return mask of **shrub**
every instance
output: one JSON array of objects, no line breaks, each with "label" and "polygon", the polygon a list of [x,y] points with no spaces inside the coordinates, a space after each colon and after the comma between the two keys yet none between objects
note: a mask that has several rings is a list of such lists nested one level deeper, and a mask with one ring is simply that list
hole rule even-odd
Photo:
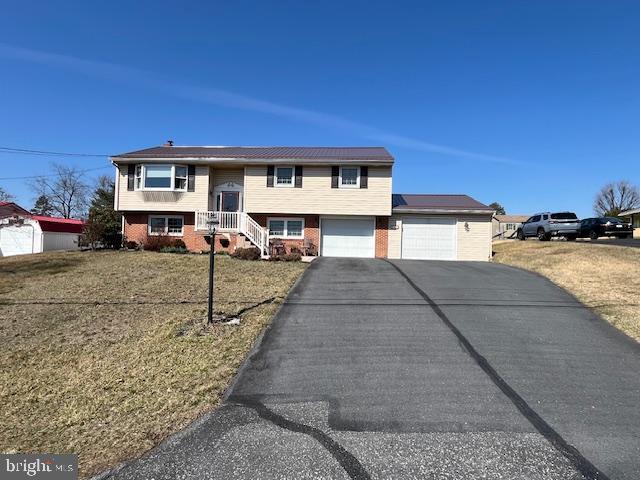
[{"label": "shrub", "polygon": [[188,250],[187,249],[185,242],[182,239],[178,238],[176,239],[174,239],[171,245],[172,247],[177,248]]},{"label": "shrub", "polygon": [[137,242],[133,241],[126,241],[125,243],[125,247],[128,249],[137,249],[139,248],[139,244]]},{"label": "shrub", "polygon": [[281,260],[286,262],[297,261],[301,261],[302,256],[300,252],[296,252],[292,251],[291,253],[285,254],[281,256]]},{"label": "shrub", "polygon": [[159,251],[163,248],[168,247],[172,247],[175,240],[168,236],[148,236],[143,245],[143,249],[150,251]]},{"label": "shrub", "polygon": [[261,258],[260,251],[257,247],[250,247],[248,248],[240,248],[236,249],[234,253],[231,254],[231,257],[244,260],[258,260]]}]

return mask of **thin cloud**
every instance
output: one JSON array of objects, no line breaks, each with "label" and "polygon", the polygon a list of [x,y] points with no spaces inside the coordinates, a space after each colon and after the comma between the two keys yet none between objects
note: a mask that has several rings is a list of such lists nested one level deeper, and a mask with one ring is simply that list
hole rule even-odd
[{"label": "thin cloud", "polygon": [[423,152],[439,154],[464,159],[505,164],[520,165],[524,163],[507,158],[463,150],[448,146],[435,144],[418,139],[407,137],[384,131],[372,126],[352,121],[339,116],[275,103],[215,88],[193,86],[177,83],[155,73],[135,68],[111,63],[88,60],[71,56],[33,50],[0,43],[0,57],[11,60],[16,60],[74,71],[87,75],[109,79],[113,81],[157,90],[175,97],[231,108],[264,113],[333,129],[342,130],[371,141]]}]

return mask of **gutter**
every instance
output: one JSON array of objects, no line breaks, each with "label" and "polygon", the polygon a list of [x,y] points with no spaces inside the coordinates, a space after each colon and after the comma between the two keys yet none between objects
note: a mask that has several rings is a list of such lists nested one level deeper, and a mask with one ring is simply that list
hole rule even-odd
[{"label": "gutter", "polygon": [[218,164],[227,165],[231,164],[236,165],[257,165],[280,164],[320,166],[343,164],[353,164],[367,166],[383,166],[391,167],[395,163],[392,161],[379,161],[360,159],[318,159],[318,161],[306,159],[280,159],[276,158],[270,159],[247,159],[235,157],[224,158],[218,157],[213,158],[209,157],[138,157],[109,157],[113,165],[121,164],[142,163],[175,163],[186,162],[191,164],[206,165],[213,165]]},{"label": "gutter", "polygon": [[434,208],[426,209],[412,208],[402,209],[394,208],[392,210],[392,214],[416,213],[421,214],[478,214],[493,215],[494,211],[493,210],[479,209],[432,209]]}]

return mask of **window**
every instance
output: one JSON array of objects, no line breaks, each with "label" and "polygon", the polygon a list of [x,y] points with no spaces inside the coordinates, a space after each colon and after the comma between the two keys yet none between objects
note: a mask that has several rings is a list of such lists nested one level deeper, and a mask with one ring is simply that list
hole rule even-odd
[{"label": "window", "polygon": [[276,167],[276,186],[285,187],[293,187],[293,167]]},{"label": "window", "polygon": [[269,237],[286,238],[304,238],[304,223],[303,219],[297,218],[288,219],[276,218],[268,219]]},{"label": "window", "polygon": [[531,217],[528,222],[534,223],[535,222],[539,222],[541,218],[541,216],[540,215],[536,215],[532,217]]},{"label": "window", "polygon": [[269,235],[275,237],[280,237],[285,236],[285,221],[281,220],[269,220]]},{"label": "window", "polygon": [[577,217],[575,213],[569,212],[559,212],[557,213],[552,213],[551,215],[551,219],[558,220],[558,219],[563,220],[577,220]]},{"label": "window", "polygon": [[633,215],[635,216],[632,216],[633,223],[633,227],[636,228],[640,228],[640,216],[637,215]]},{"label": "window", "polygon": [[144,168],[145,175],[144,176],[144,189],[171,189],[172,177],[172,165],[145,165]]},{"label": "window", "polygon": [[505,230],[515,230],[516,228],[516,224],[514,223],[506,223],[505,226]]},{"label": "window", "polygon": [[360,172],[359,167],[340,167],[340,177],[339,186],[345,188],[359,188]]},{"label": "window", "polygon": [[183,232],[184,220],[182,216],[149,216],[148,235],[159,235],[182,236]]},{"label": "window", "polygon": [[137,190],[155,190],[178,191],[186,191],[188,180],[188,170],[186,166],[180,165],[156,165],[143,164],[136,165],[134,187]]},{"label": "window", "polygon": [[175,190],[187,190],[187,166],[175,166],[174,187]]},{"label": "window", "polygon": [[136,165],[135,170],[135,181],[134,186],[135,190],[140,190],[142,187],[142,165]]}]

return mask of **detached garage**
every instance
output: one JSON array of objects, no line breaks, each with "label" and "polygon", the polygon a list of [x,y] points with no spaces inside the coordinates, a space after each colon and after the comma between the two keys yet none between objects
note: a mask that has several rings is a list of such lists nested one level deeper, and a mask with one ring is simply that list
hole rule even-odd
[{"label": "detached garage", "polygon": [[466,195],[410,195],[394,194],[392,215],[389,220],[388,243],[388,258],[431,260],[461,260],[488,261],[491,257],[491,248],[492,218],[494,210]]},{"label": "detached garage", "polygon": [[37,253],[59,250],[74,250],[79,249],[79,238],[82,233],[85,223],[81,220],[32,215],[6,218],[0,220],[0,257]]}]

